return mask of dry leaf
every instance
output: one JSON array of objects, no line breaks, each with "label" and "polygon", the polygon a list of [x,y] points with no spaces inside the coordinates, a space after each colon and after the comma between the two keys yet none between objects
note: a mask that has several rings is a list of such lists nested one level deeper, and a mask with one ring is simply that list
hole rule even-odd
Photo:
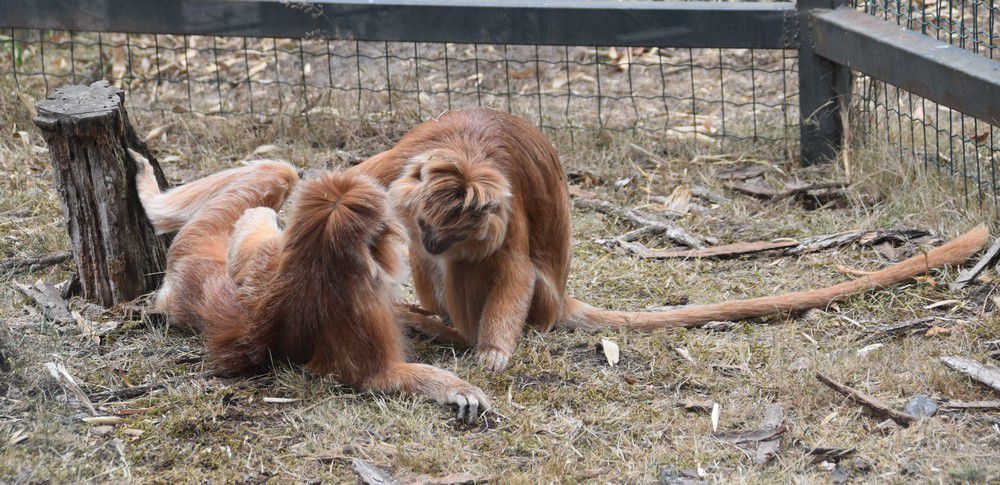
[{"label": "dry leaf", "polygon": [[126,435],[136,437],[141,436],[144,432],[144,430],[136,429],[132,428],[129,428],[122,430],[122,433]]},{"label": "dry leaf", "polygon": [[942,327],[938,326],[932,326],[926,331],[925,336],[930,337],[941,335],[945,335],[956,332],[958,329]]},{"label": "dry leaf", "polygon": [[266,145],[262,145],[255,148],[251,155],[252,156],[261,155],[269,153],[281,149],[276,145],[268,144]]},{"label": "dry leaf", "polygon": [[721,413],[721,406],[716,402],[712,405],[711,421],[713,433],[717,432],[718,430]]},{"label": "dry leaf", "polygon": [[618,345],[614,342],[610,340],[602,338],[601,343],[602,349],[609,365],[612,367],[620,361],[620,351]]},{"label": "dry leaf", "polygon": [[861,356],[865,356],[884,346],[885,345],[880,343],[876,343],[864,347],[858,350],[857,355]]},{"label": "dry leaf", "polygon": [[690,205],[690,200],[692,195],[689,189],[682,185],[678,185],[667,198],[664,205],[666,206],[666,211],[674,214],[683,215],[689,211]]},{"label": "dry leaf", "polygon": [[17,430],[8,440],[8,445],[15,445],[24,441],[29,437],[23,430]]},{"label": "dry leaf", "polygon": [[918,276],[913,278],[915,281],[927,283],[933,287],[936,287],[938,284],[932,277],[928,275],[923,275],[925,276]]},{"label": "dry leaf", "polygon": [[682,347],[675,347],[674,350],[683,358],[687,361],[692,364],[696,364],[695,360],[693,359],[688,350]]},{"label": "dry leaf", "polygon": [[149,142],[159,137],[165,133],[172,125],[170,123],[158,126],[149,131],[144,138],[144,142]]}]

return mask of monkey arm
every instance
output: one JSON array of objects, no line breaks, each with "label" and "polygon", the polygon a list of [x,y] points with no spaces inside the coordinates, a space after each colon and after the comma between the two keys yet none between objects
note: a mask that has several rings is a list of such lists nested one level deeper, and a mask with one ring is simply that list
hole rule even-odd
[{"label": "monkey arm", "polygon": [[468,346],[469,342],[460,332],[444,323],[441,318],[415,305],[407,304],[397,304],[395,309],[398,322],[403,326],[414,330],[436,341],[448,344]]},{"label": "monkey arm", "polygon": [[477,347],[480,362],[491,372],[500,372],[505,368],[525,325],[534,289],[536,271],[526,256],[498,255],[499,264],[494,284],[488,295],[481,315]]}]

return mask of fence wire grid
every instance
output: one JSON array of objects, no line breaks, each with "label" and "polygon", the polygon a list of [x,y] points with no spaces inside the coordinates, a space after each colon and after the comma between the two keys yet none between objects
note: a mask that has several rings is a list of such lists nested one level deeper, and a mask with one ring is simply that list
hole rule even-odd
[{"label": "fence wire grid", "polygon": [[[860,124],[869,127],[864,132],[869,140],[882,140],[897,147],[899,156],[912,158],[937,175],[957,178],[965,204],[981,207],[998,204],[997,167],[1000,161],[997,145],[1000,135],[998,127],[948,108],[889,84],[861,75],[854,85],[860,108]],[[995,0],[892,0],[855,0],[856,8],[883,19],[992,59],[1000,53],[1000,7]]]},{"label": "fence wire grid", "polygon": [[59,85],[107,79],[126,90],[130,109],[153,113],[199,113],[205,115],[245,115],[264,120],[275,117],[330,118],[411,125],[457,107],[484,106],[510,111],[532,120],[547,131],[575,132],[586,131],[634,131],[664,136],[668,139],[714,143],[736,140],[789,143],[798,137],[796,52],[791,50],[626,48],[378,42],[313,39],[276,39],[132,34],[97,32],[62,32],[9,29],[0,42],[8,50],[0,68],[22,92],[38,99]]}]

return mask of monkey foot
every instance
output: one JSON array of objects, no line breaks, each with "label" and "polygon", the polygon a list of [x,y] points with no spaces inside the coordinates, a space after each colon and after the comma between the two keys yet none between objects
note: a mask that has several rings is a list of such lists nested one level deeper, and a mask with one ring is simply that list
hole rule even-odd
[{"label": "monkey foot", "polygon": [[488,371],[494,373],[502,372],[507,366],[509,362],[510,354],[506,352],[496,349],[482,350],[478,355],[478,359],[481,365]]},{"label": "monkey foot", "polygon": [[447,396],[447,403],[458,406],[457,415],[458,419],[470,424],[475,422],[481,414],[486,413],[490,408],[490,404],[489,400],[483,391],[476,387],[471,385],[466,388],[453,391]]}]

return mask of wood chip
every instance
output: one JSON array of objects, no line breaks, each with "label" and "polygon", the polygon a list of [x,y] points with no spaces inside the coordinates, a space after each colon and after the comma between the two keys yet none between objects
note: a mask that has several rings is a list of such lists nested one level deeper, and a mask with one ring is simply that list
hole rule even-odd
[{"label": "wood chip", "polygon": [[604,355],[610,367],[614,367],[620,360],[620,350],[618,345],[613,341],[601,338],[601,347]]},{"label": "wood chip", "polygon": [[815,373],[818,380],[856,403],[865,407],[876,414],[890,418],[902,425],[908,425],[914,422],[915,418],[903,412],[897,410],[889,406],[883,402],[861,391],[841,383],[837,382],[821,373]]},{"label": "wood chip", "polygon": [[955,290],[963,288],[969,283],[974,280],[985,270],[995,265],[1000,259],[1000,238],[998,238],[986,251],[983,255],[973,267],[961,272],[954,282],[951,285],[951,289]]},{"label": "wood chip", "polygon": [[39,281],[32,285],[26,285],[14,282],[14,285],[17,290],[34,301],[41,311],[47,320],[60,324],[69,324],[75,322],[66,302],[61,296],[60,291],[52,285],[43,281]]},{"label": "wood chip", "polygon": [[754,253],[771,250],[789,248],[799,245],[797,241],[779,241],[775,242],[759,241],[755,242],[744,242],[715,246],[703,249],[686,249],[652,250],[645,257],[658,259],[677,258],[704,258],[715,257],[722,258]]},{"label": "wood chip", "polygon": [[[774,437],[758,442],[753,460],[755,464],[762,465],[772,460],[777,454],[780,449],[780,435],[775,435]],[[784,418],[783,409],[780,404],[774,403],[768,405],[765,409],[763,418],[761,424],[761,429],[780,429],[784,428]]]},{"label": "wood chip", "polygon": [[96,416],[98,413],[86,394],[84,393],[66,367],[60,363],[48,362],[43,365],[51,376],[65,389],[76,396],[92,415]]},{"label": "wood chip", "polygon": [[357,458],[349,458],[354,471],[358,476],[362,483],[366,485],[394,485],[402,483],[398,479],[387,471],[371,464],[364,460]]},{"label": "wood chip", "polygon": [[974,360],[959,356],[946,356],[940,358],[945,365],[974,379],[1000,393],[1000,367],[988,364],[982,364]]}]

